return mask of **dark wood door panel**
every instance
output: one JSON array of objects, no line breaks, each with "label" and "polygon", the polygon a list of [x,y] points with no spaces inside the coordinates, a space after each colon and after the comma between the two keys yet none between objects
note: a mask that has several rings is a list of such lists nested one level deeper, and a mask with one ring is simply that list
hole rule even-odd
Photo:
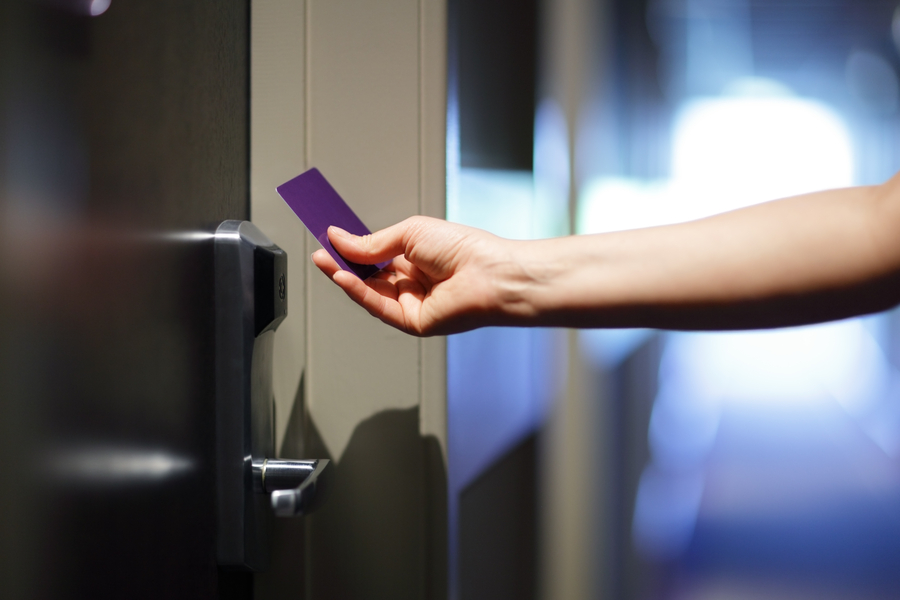
[{"label": "dark wood door panel", "polygon": [[99,18],[78,13],[79,2],[12,2],[3,6],[2,147],[5,156],[0,207],[0,449],[7,458],[0,469],[0,596],[7,598],[181,598],[250,597],[246,579],[220,575],[215,563],[213,434],[213,251],[208,235],[222,219],[248,217],[248,7],[246,2],[115,1]]}]

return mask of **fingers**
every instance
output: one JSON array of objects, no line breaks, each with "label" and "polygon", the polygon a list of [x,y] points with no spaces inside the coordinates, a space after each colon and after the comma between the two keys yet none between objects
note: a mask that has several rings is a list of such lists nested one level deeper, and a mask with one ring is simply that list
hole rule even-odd
[{"label": "fingers", "polygon": [[396,277],[378,278],[373,276],[365,282],[368,287],[380,295],[391,300],[397,300],[399,293],[398,288],[395,281]]},{"label": "fingers", "polygon": [[335,226],[329,227],[328,232],[329,239],[335,248],[342,256],[351,261],[362,264],[372,264],[388,260],[405,253],[411,234],[424,223],[427,219],[423,217],[412,217],[399,223],[366,236],[355,236]]},{"label": "fingers", "polygon": [[375,285],[385,290],[386,286],[393,288],[393,293],[381,294],[351,273],[344,271],[339,271],[333,275],[333,281],[354,301],[368,311],[371,315],[376,317],[388,324],[402,330],[406,330],[403,310],[397,300],[397,291],[395,286],[383,280],[376,280]]},{"label": "fingers", "polygon": [[352,273],[342,270],[327,251],[321,249],[312,254],[312,259],[316,266],[336,284],[354,301],[359,304],[371,314],[392,326],[405,330],[405,321],[402,308],[398,302],[398,291],[395,283],[396,275],[389,273],[380,273],[364,282]]},{"label": "fingers", "polygon": [[[391,270],[383,270],[377,272],[366,280],[367,285],[389,296],[393,295],[396,296],[396,288],[392,293],[388,288],[381,285],[383,283],[393,286],[397,279],[397,273]],[[311,257],[315,265],[328,277],[333,280],[336,273],[342,270],[330,254],[324,249],[318,249]]]},{"label": "fingers", "polygon": [[323,249],[319,249],[313,253],[311,257],[313,262],[327,276],[332,280],[335,273],[341,270],[339,266],[327,251]]}]

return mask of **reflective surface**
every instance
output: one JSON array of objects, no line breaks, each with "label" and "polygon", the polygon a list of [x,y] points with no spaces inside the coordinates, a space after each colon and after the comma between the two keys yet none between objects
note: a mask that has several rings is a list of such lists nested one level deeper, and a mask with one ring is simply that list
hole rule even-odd
[{"label": "reflective surface", "polygon": [[[273,464],[271,473],[265,486],[266,490],[271,492],[271,505],[276,515],[280,517],[296,517],[306,515],[320,506],[327,496],[327,488],[331,473],[331,461],[326,459],[319,459],[312,462],[312,470],[306,470],[305,461],[267,461]],[[306,471],[301,480],[298,475],[304,471]]]},{"label": "reflective surface", "polygon": [[239,3],[114,2],[97,18],[64,10],[69,3],[12,1],[0,5],[0,84],[2,161],[0,199],[0,450],[7,458],[0,467],[0,595],[4,598],[217,598],[221,588],[215,560],[212,281],[213,253],[209,237],[220,220],[247,217],[246,54],[247,8]]},{"label": "reflective surface", "polygon": [[275,454],[272,367],[273,332],[287,315],[287,287],[278,283],[285,280],[288,256],[249,221],[228,220],[219,225],[214,238],[215,272],[215,386],[217,555],[218,565],[264,571],[269,561],[270,514],[267,499],[254,488],[252,464]]}]

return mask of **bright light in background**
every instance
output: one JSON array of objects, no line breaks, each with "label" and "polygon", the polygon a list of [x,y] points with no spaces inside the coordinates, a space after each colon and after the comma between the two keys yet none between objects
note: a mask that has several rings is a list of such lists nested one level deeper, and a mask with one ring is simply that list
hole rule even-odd
[{"label": "bright light in background", "polygon": [[733,84],[722,97],[696,99],[686,104],[678,114],[674,125],[672,176],[669,180],[650,182],[620,178],[600,178],[587,184],[580,203],[578,225],[579,233],[599,233],[687,221],[765,201],[797,194],[853,185],[853,153],[850,135],[841,117],[821,102],[792,96],[781,84],[761,79],[742,79]]},{"label": "bright light in background", "polygon": [[665,381],[667,372],[677,371],[684,387],[693,395],[721,401],[759,405],[771,402],[782,404],[787,400],[795,403],[820,402],[822,398],[834,398],[852,414],[864,412],[870,402],[886,393],[890,380],[890,367],[877,344],[861,320],[856,319],[821,325],[766,331],[707,334],[673,334],[666,351],[681,356],[677,367],[664,368],[661,372]]},{"label": "bright light in background", "polygon": [[535,116],[534,163],[534,220],[533,237],[540,238],[561,236],[570,233],[569,214],[569,180],[570,162],[568,142],[568,128],[566,118],[562,109],[554,100],[543,100],[538,107]]},{"label": "bright light in background", "polygon": [[194,468],[193,462],[187,458],[161,450],[118,447],[103,447],[69,448],[50,455],[50,464],[52,473],[62,481],[89,484],[127,484],[152,482],[186,473]]},{"label": "bright light in background", "polygon": [[[850,186],[853,182],[853,155],[850,135],[841,117],[823,103],[793,96],[789,90],[777,82],[758,78],[742,78],[729,85],[724,96],[694,99],[679,110],[674,126],[672,177],[667,180],[650,181],[604,177],[587,182],[579,206],[577,229],[580,234],[611,232],[684,222],[778,198],[825,189]],[[619,332],[598,330],[582,332],[581,344],[590,355],[609,365],[614,364],[644,339],[648,332]]]},{"label": "bright light in background", "polygon": [[[669,338],[660,371],[660,387],[651,418],[649,437],[652,459],[641,478],[634,512],[633,537],[639,552],[652,559],[674,558],[688,547],[700,506],[704,485],[703,466],[716,439],[720,415],[726,404],[759,405],[761,411],[775,403],[801,406],[837,400],[884,451],[895,456],[900,449],[897,433],[900,414],[887,399],[898,380],[865,323],[859,319],[832,324],[775,331],[705,334],[675,334]],[[654,182],[601,177],[585,187],[579,211],[578,233],[598,233],[683,222],[778,198],[854,184],[854,154],[848,128],[836,112],[820,102],[797,97],[778,83],[759,79],[736,80],[721,97],[695,98],[680,109],[674,123],[671,179]],[[584,332],[585,346],[603,347],[608,332]]]},{"label": "bright light in background", "polygon": [[447,220],[483,229],[502,237],[513,239],[528,239],[532,237],[535,225],[534,202],[534,179],[531,172],[490,169],[465,168],[458,171],[456,175],[457,190],[452,201],[448,201]]},{"label": "bright light in background", "polygon": [[109,7],[111,3],[111,0],[92,0],[90,6],[90,14],[93,16],[98,16],[104,13]]},{"label": "bright light in background", "polygon": [[686,105],[677,117],[674,132],[672,175],[676,187],[683,187],[685,192],[700,192],[700,197],[693,199],[683,195],[679,203],[692,204],[700,214],[712,214],[768,200],[825,189],[848,186],[853,183],[853,160],[851,139],[842,119],[831,109],[816,101],[794,97],[782,86],[762,80],[741,80],[731,87],[729,97],[696,100]]}]

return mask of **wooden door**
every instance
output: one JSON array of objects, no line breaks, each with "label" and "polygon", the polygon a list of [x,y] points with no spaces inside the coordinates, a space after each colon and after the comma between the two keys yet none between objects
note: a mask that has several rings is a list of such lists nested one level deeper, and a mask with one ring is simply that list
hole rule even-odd
[{"label": "wooden door", "polygon": [[[273,187],[311,165],[318,166],[373,229],[417,213],[444,215],[445,72],[445,3],[421,0],[273,2],[115,1],[97,17],[103,1],[87,2],[10,2],[0,7],[4,162],[0,229],[0,446],[7,457],[0,474],[0,596],[11,598],[439,598],[446,595],[446,506],[444,346],[442,340],[415,340],[388,329],[353,306],[323,277],[306,267],[315,244],[276,198]],[[333,457],[336,484],[324,508],[308,519],[278,522],[272,569],[256,576],[219,570],[215,562],[212,232],[221,220],[249,218],[289,253],[292,304],[276,338],[276,427],[282,456]]]},{"label": "wooden door", "polygon": [[250,597],[250,577],[219,572],[215,559],[212,246],[209,237],[220,220],[248,217],[248,51],[249,7],[246,2],[131,0],[113,3],[97,17],[102,2],[6,2],[2,8],[3,171],[0,270],[0,441],[5,457],[0,475],[0,596],[7,598],[182,598]]}]

